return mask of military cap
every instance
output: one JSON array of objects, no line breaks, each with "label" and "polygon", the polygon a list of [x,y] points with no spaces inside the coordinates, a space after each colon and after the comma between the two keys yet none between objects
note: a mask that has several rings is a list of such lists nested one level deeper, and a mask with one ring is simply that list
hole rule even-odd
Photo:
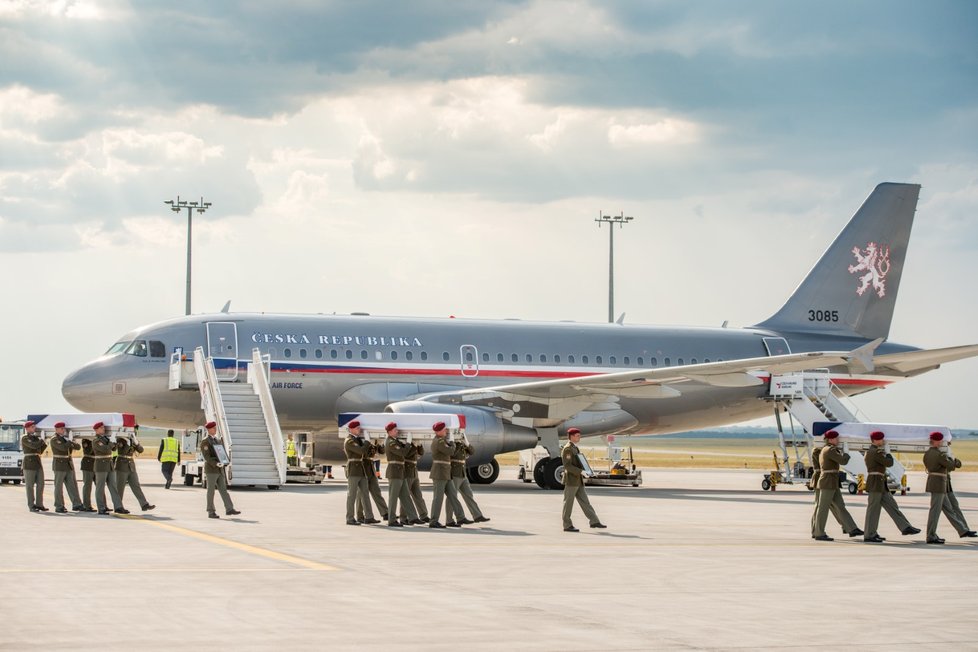
[{"label": "military cap", "polygon": [[388,423],[385,427],[385,431],[389,432],[396,428],[397,428],[397,423],[392,421]]},{"label": "military cap", "polygon": [[101,421],[97,422],[93,425],[93,430],[96,430],[104,427],[104,423]]},{"label": "military cap", "polygon": [[873,441],[878,441],[884,439],[885,435],[882,431],[875,431],[871,433],[870,438]]},{"label": "military cap", "polygon": [[55,429],[56,428],[64,428],[66,427],[66,423],[62,421],[60,421],[54,424]]},{"label": "military cap", "polygon": [[840,436],[838,432],[834,430],[830,430],[824,434],[824,438],[827,440],[832,439],[836,439]]},{"label": "military cap", "polygon": [[348,429],[353,429],[358,428],[362,425],[361,424],[358,420],[353,420],[347,424]]},{"label": "military cap", "polygon": [[29,420],[24,423],[24,428],[36,425],[34,421]]},{"label": "military cap", "polygon": [[433,424],[432,429],[435,432],[440,432],[440,431],[445,429],[446,428],[446,424],[444,422],[440,421]]},{"label": "military cap", "polygon": [[571,428],[567,430],[567,436],[572,435],[581,434],[581,430],[575,427]]},{"label": "military cap", "polygon": [[944,437],[943,433],[936,431],[932,432],[929,436],[930,441],[941,441],[945,438]]},{"label": "military cap", "polygon": [[209,422],[205,424],[205,429],[217,428],[217,423],[213,421]]}]

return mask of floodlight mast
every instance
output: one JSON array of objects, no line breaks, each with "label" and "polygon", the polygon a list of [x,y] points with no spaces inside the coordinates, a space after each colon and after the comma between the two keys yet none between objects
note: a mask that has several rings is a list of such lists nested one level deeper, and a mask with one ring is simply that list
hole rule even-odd
[{"label": "floodlight mast", "polygon": [[614,225],[621,227],[634,219],[632,216],[624,216],[623,211],[617,216],[609,215],[603,215],[599,210],[599,218],[593,220],[598,223],[600,228],[603,223],[609,224],[609,274],[608,307],[608,323],[614,323]]},{"label": "floodlight mast", "polygon": [[187,223],[188,227],[187,232],[187,260],[186,283],[186,296],[185,315],[191,315],[191,291],[192,269],[192,216],[195,209],[199,215],[211,207],[212,202],[205,202],[202,196],[199,201],[191,201],[181,200],[179,195],[176,200],[168,200],[164,202],[174,212],[179,213],[183,208],[187,208]]}]

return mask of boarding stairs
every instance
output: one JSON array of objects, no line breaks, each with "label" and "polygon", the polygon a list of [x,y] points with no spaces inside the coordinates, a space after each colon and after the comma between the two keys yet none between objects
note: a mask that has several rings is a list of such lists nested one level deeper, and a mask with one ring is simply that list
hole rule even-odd
[{"label": "boarding stairs", "polygon": [[200,389],[202,408],[208,421],[215,421],[231,460],[228,470],[228,483],[232,486],[265,486],[277,488],[286,482],[287,467],[282,436],[269,385],[269,360],[256,349],[248,366],[247,382],[223,380],[219,377],[212,358],[205,356],[202,348],[196,348],[193,361],[197,381]]},{"label": "boarding stairs", "polygon": [[[802,481],[807,475],[807,469],[812,466],[811,456],[814,445],[814,437],[840,425],[857,423],[871,425],[869,420],[832,381],[828,369],[808,371],[771,376],[769,395],[775,402],[775,415],[777,419],[781,452],[780,468],[784,467],[782,482],[787,483]],[[856,492],[860,481],[866,478],[867,471],[861,451],[847,443],[842,443],[843,448],[850,453],[850,460],[843,468],[851,480],[849,486],[851,494]],[[905,467],[895,458],[894,465],[887,470],[888,484],[905,487]],[[790,414],[788,433],[781,418],[782,408]]]}]

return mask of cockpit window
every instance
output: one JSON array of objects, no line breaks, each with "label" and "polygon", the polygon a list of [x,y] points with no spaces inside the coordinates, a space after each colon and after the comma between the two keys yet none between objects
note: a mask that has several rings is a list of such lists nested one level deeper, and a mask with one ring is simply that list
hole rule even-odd
[{"label": "cockpit window", "polygon": [[151,340],[149,343],[149,352],[151,357],[156,358],[162,358],[166,357],[166,348],[163,342],[159,341]]},{"label": "cockpit window", "polygon": [[143,340],[135,340],[130,345],[126,351],[126,354],[141,357],[147,357],[147,343]]},{"label": "cockpit window", "polygon": [[130,344],[130,341],[120,341],[111,346],[109,350],[106,351],[105,355],[110,355],[123,352]]}]

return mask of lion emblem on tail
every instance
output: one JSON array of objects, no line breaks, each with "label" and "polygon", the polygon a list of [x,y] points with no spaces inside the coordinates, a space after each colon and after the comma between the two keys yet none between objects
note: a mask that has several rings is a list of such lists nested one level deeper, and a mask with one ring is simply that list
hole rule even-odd
[{"label": "lion emblem on tail", "polygon": [[888,246],[878,244],[874,242],[869,242],[864,251],[858,247],[853,247],[852,252],[858,263],[848,266],[849,273],[854,274],[861,272],[866,272],[859,278],[860,284],[856,291],[857,295],[862,296],[871,286],[880,299],[886,295],[885,279],[890,269],[890,251]]}]

